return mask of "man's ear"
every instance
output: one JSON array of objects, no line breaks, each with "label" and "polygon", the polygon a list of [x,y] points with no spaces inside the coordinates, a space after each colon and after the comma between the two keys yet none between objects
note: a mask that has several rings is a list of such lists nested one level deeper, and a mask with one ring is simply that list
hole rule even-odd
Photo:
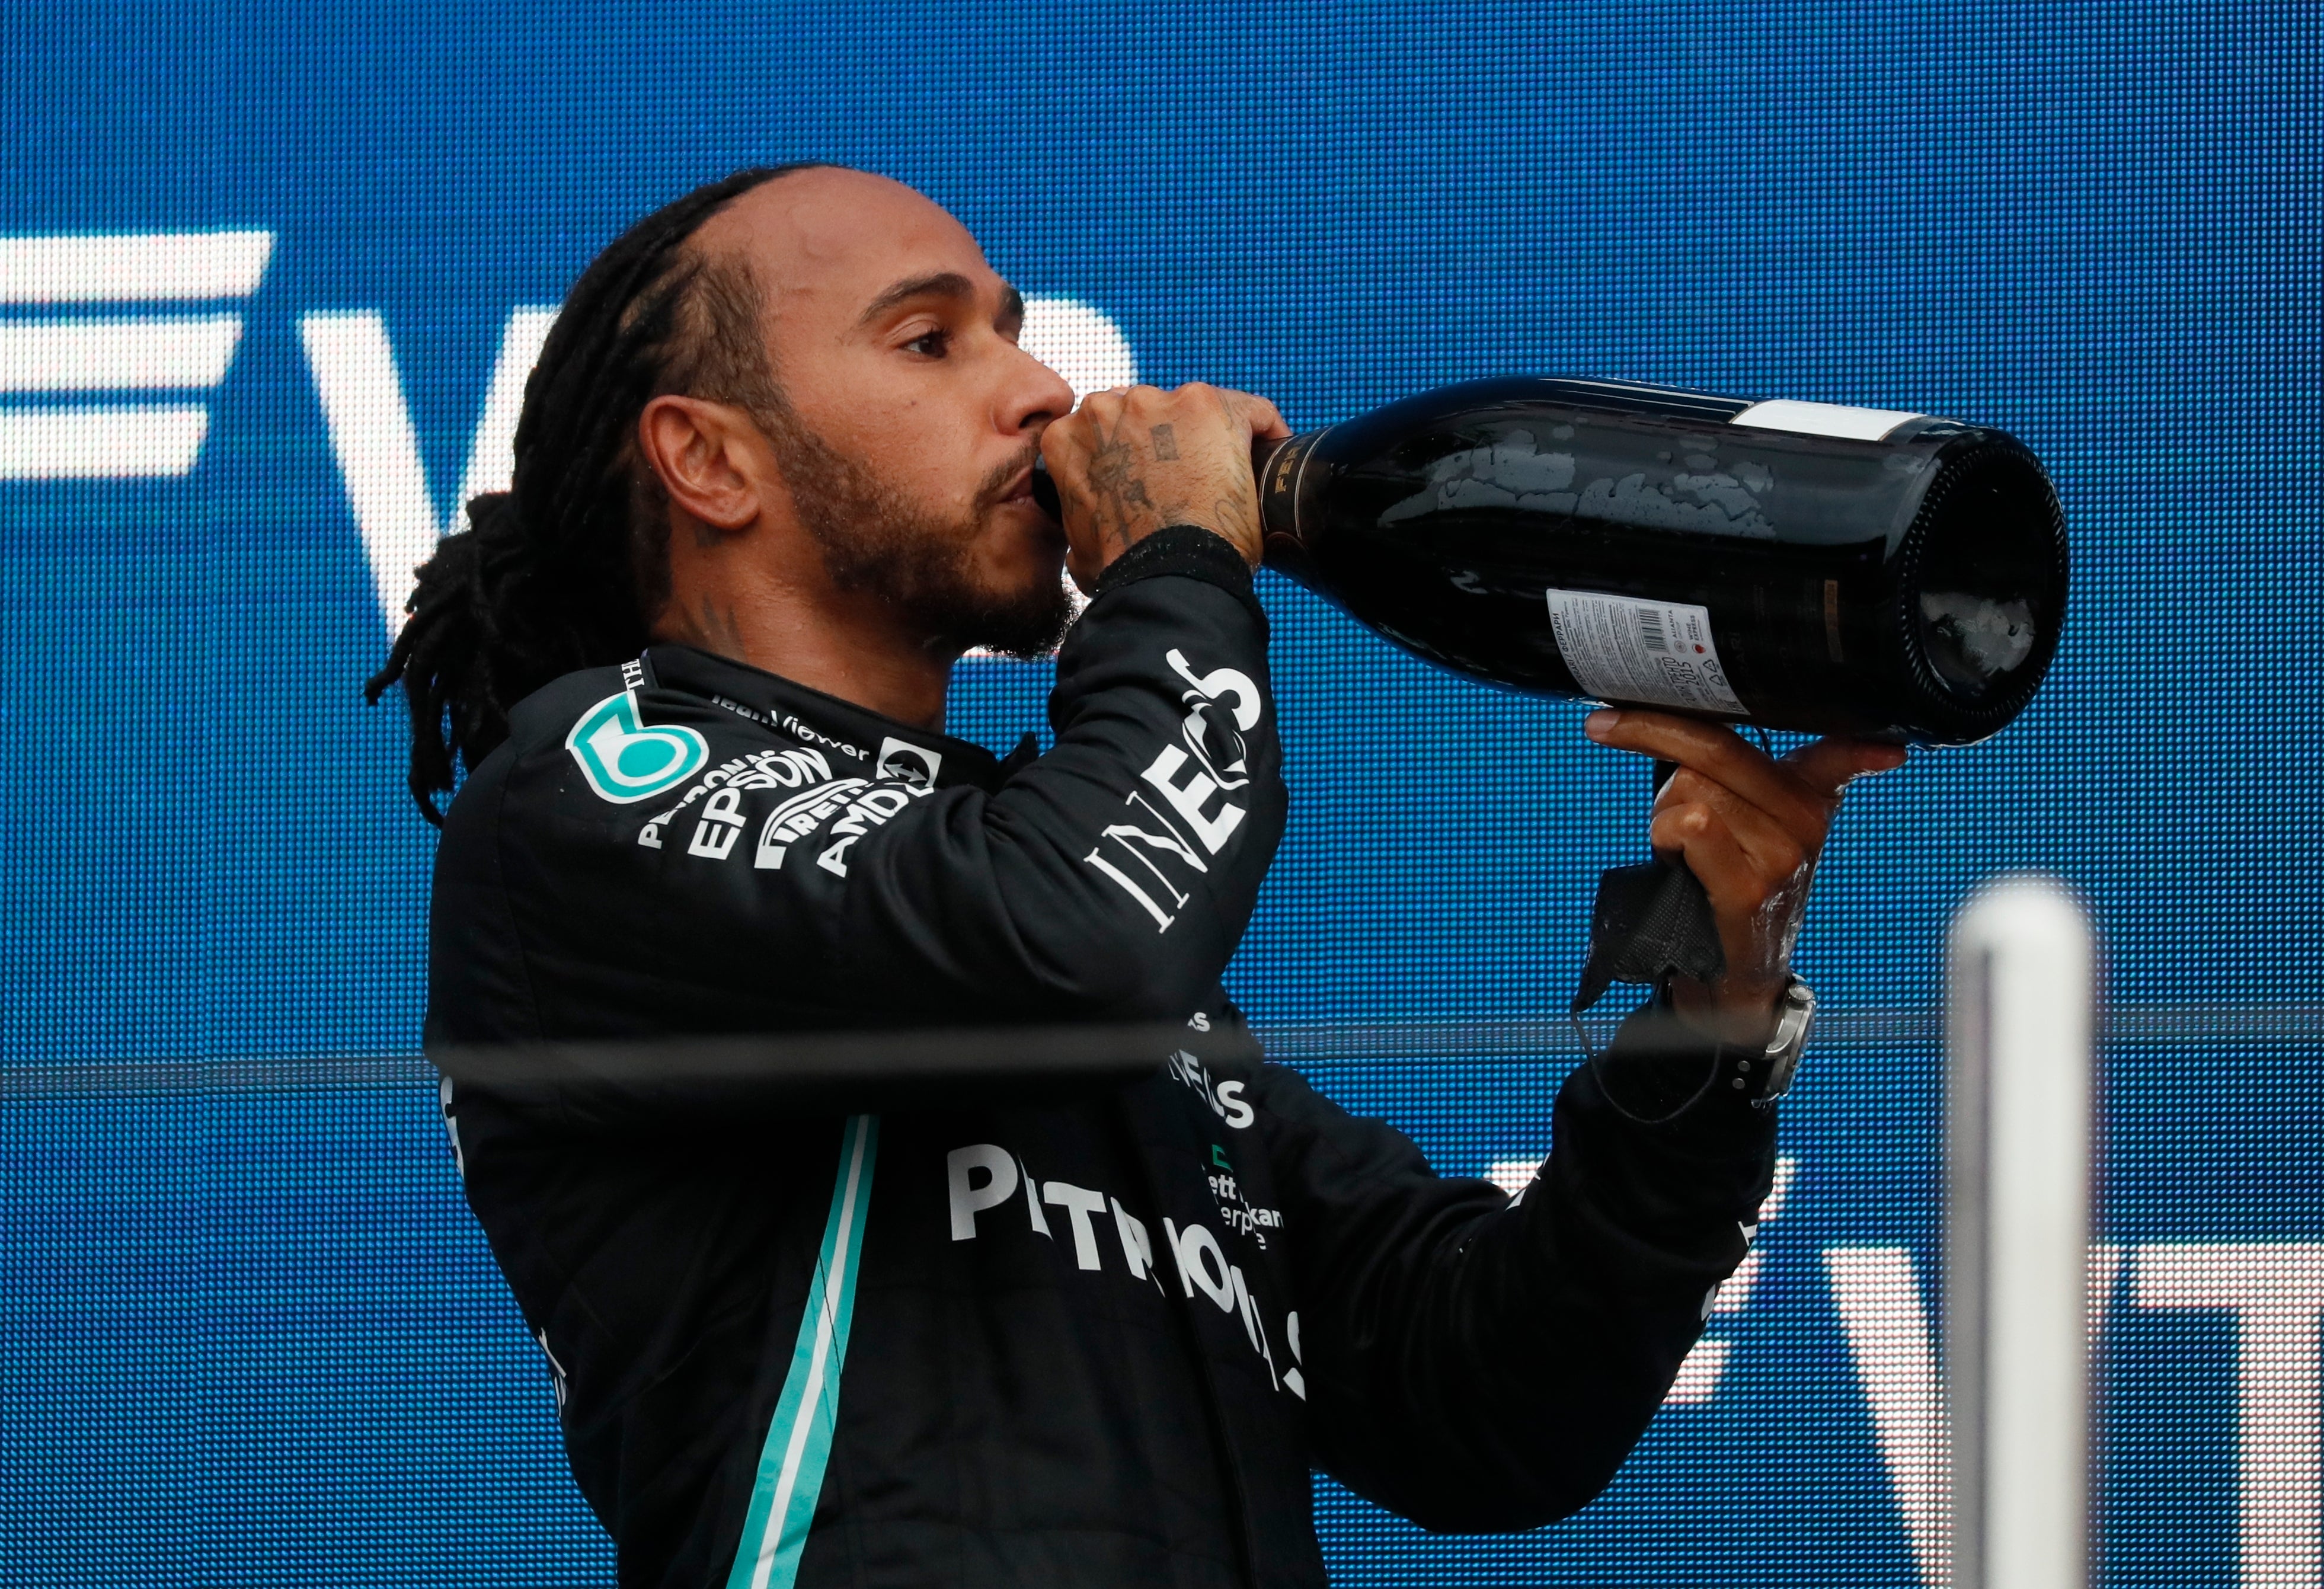
[{"label": "man's ear", "polygon": [[762,437],[745,411],[733,405],[668,393],[648,402],[638,421],[638,443],[645,463],[653,469],[675,508],[716,531],[733,534],[751,525],[768,506],[770,461]]}]

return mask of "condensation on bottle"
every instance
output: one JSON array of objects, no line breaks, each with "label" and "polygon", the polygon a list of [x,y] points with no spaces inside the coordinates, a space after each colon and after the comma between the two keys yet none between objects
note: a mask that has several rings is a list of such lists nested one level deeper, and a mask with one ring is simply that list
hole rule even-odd
[{"label": "condensation on bottle", "polygon": [[2003,430],[1919,413],[1787,401],[1750,402],[1619,383],[1508,377],[1446,387],[1260,450],[1258,460],[1268,562],[1407,651],[1471,677],[1531,692],[1664,707],[1775,729],[1853,734],[1927,744],[1967,744],[1997,732],[2030,703],[2053,658],[2065,607],[2069,560],[2061,504],[2038,458]]}]

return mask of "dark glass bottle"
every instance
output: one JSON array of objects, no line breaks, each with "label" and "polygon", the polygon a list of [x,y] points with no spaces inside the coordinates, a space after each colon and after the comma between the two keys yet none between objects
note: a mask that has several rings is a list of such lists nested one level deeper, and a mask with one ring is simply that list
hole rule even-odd
[{"label": "dark glass bottle", "polygon": [[1952,744],[1984,738],[2010,722],[2034,697],[2053,655],[2069,585],[2062,513],[2040,462],[2000,430],[1928,416],[1809,403],[1747,402],[1614,383],[1511,377],[1446,387],[1277,445],[1259,460],[1268,562],[1406,650],[1461,672],[1527,691],[1665,707],[1775,728]]}]

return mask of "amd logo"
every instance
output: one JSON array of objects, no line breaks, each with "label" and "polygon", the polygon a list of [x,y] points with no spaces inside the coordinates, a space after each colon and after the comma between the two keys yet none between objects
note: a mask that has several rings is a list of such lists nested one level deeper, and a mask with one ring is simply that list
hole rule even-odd
[{"label": "amd logo", "polygon": [[[208,395],[221,383],[242,337],[241,303],[257,291],[277,241],[270,231],[0,236],[0,311],[16,311],[0,320],[0,480],[109,480],[185,476],[195,467],[211,420]],[[511,309],[484,389],[463,477],[447,507],[427,476],[385,318],[377,310],[322,311],[300,317],[300,340],[388,628],[400,626],[416,566],[429,557],[438,536],[464,528],[466,501],[507,485],[524,384],[558,310],[554,306],[520,305]],[[1137,360],[1119,326],[1102,310],[1068,296],[1029,296],[1022,344],[1083,394],[1136,381]]]}]

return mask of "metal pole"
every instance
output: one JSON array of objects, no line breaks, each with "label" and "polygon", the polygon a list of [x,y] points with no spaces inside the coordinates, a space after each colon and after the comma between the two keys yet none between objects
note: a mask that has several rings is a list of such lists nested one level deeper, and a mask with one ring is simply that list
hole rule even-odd
[{"label": "metal pole", "polygon": [[1945,1331],[1953,1476],[1951,1566],[1955,1589],[2086,1589],[2089,1567],[2089,1364],[2087,1271],[2091,1230],[2095,962],[2092,933],[2085,911],[2063,887],[2045,878],[2009,878],[1983,889],[1955,919],[1950,941],[1948,1003],[1950,1075]]}]

